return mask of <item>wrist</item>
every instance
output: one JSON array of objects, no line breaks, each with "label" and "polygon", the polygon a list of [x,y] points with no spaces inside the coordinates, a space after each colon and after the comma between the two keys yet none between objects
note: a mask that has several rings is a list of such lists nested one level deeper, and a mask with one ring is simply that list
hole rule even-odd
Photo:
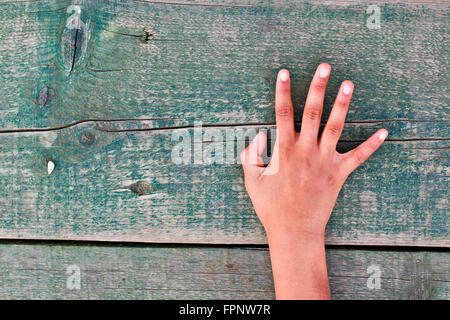
[{"label": "wrist", "polygon": [[268,237],[269,247],[276,294],[277,299],[329,299],[330,295],[329,290],[326,264],[325,245],[323,233],[312,233],[311,232],[281,232],[271,233]]},{"label": "wrist", "polygon": [[274,229],[266,230],[266,234],[268,239],[269,244],[276,245],[284,245],[293,243],[297,243],[307,245],[325,245],[324,235],[325,231],[321,229],[317,230],[312,230],[304,229],[298,230]]},{"label": "wrist", "polygon": [[325,246],[325,242],[324,237],[319,235],[303,234],[285,234],[281,235],[275,235],[268,237],[268,242],[270,250],[285,251],[295,250],[298,253],[300,249],[303,252],[307,251],[311,253],[319,250],[323,250]]}]

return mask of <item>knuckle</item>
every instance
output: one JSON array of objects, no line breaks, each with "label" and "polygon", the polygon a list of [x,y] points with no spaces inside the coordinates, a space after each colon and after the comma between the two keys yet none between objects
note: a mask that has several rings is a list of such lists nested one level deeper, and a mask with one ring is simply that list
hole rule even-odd
[{"label": "knuckle", "polygon": [[304,114],[305,118],[309,120],[316,121],[320,119],[321,113],[319,109],[314,107],[310,107],[305,109]]},{"label": "knuckle", "polygon": [[362,164],[366,159],[365,153],[361,150],[356,150],[354,154],[354,158],[357,163],[358,164]]},{"label": "knuckle", "polygon": [[315,80],[313,80],[311,86],[314,91],[322,91],[326,89],[327,82],[325,81],[327,80],[317,79]]},{"label": "knuckle", "polygon": [[347,109],[349,102],[347,99],[341,97],[339,98],[335,101],[334,107],[338,108],[339,109],[345,109],[343,110]]},{"label": "knuckle", "polygon": [[313,160],[314,156],[311,156],[315,153],[312,147],[308,145],[306,145],[301,147],[301,152],[296,158],[300,160],[294,160],[300,162],[300,167],[303,171],[303,169],[307,170],[313,167],[314,164]]},{"label": "knuckle", "polygon": [[277,117],[283,120],[286,120],[291,118],[292,114],[292,108],[288,105],[281,105],[276,108],[276,113]]},{"label": "knuckle", "polygon": [[288,161],[292,156],[291,147],[289,144],[282,144],[281,142],[277,155],[279,158],[280,159]]},{"label": "knuckle", "polygon": [[[316,149],[317,147],[314,143],[310,143],[310,141],[305,139],[305,140],[300,139],[299,145],[300,143],[301,156],[300,154],[301,159],[307,160],[309,161],[309,158],[316,153]],[[310,162],[308,162],[309,165]]]},{"label": "knuckle", "polygon": [[332,136],[337,136],[341,133],[342,127],[338,125],[331,125],[327,130],[328,134]]}]

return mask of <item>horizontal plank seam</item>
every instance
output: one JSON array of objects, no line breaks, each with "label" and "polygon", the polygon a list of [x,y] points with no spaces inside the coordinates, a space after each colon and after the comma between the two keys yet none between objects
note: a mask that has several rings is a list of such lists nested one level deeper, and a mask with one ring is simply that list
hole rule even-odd
[{"label": "horizontal plank seam", "polygon": [[[57,240],[53,239],[0,239],[0,245],[38,245],[61,246],[80,246],[87,247],[91,246],[104,247],[120,247],[155,248],[184,248],[188,249],[201,248],[216,248],[233,249],[250,250],[267,251],[269,246],[262,244],[243,244],[189,243],[179,243],[125,242],[120,242],[88,240],[71,240],[61,239]],[[358,245],[360,244],[351,245],[327,244],[326,249],[375,251],[406,252],[439,252],[450,253],[450,247],[425,246],[415,245],[416,246],[387,245]]]},{"label": "horizontal plank seam", "polygon": [[[81,124],[90,123],[117,122],[133,122],[160,121],[187,120],[190,118],[145,118],[135,119],[131,118],[129,119],[90,119],[80,120],[63,126],[42,128],[34,128],[12,129],[0,130],[0,134],[23,133],[57,131],[77,126]],[[397,119],[378,119],[354,121],[345,121],[345,124],[372,124],[392,122],[408,122],[413,123],[417,122],[422,123],[443,123],[450,122],[450,120],[405,119],[399,118]],[[173,126],[153,128],[117,129],[108,129],[96,128],[97,130],[105,132],[128,132],[151,131],[163,131],[167,130],[190,129],[196,128],[192,125],[183,125],[181,126]],[[207,128],[220,128],[237,127],[260,126],[276,126],[276,123],[259,123],[249,122],[251,123],[229,124],[202,124],[202,127]],[[436,140],[449,140],[450,138],[442,138],[435,137],[431,138],[410,139],[413,140],[431,139]],[[325,125],[327,121],[322,121],[320,125]],[[297,125],[301,125],[301,122],[296,122]],[[398,140],[403,141],[403,138]]]},{"label": "horizontal plank seam", "polygon": [[[321,5],[356,5],[378,3],[413,5],[431,5],[429,6],[444,5],[448,3],[442,0],[438,1],[434,0],[398,0],[390,2],[386,0],[316,0],[309,0],[308,4],[313,5],[318,2]],[[273,4],[269,3],[265,5],[257,4],[232,4],[208,2],[206,3],[199,3],[175,1],[169,1],[165,0],[161,1],[155,0],[132,0],[132,2],[155,4],[169,5],[192,6],[217,7],[226,7],[263,8],[269,6],[273,6]],[[45,0],[0,0],[0,4],[17,3],[32,3],[45,2]],[[275,3],[275,5],[279,5],[279,3]]]},{"label": "horizontal plank seam", "polygon": [[[169,273],[172,275],[184,275],[188,274],[193,275],[231,275],[254,276],[265,276],[265,273],[253,273],[237,272],[190,272],[176,272],[172,270],[168,270],[165,273],[163,269],[161,272],[153,272],[153,274],[164,274]],[[127,268],[126,270],[122,269],[116,269],[112,270],[108,269],[95,269],[83,268],[83,272],[88,274],[91,273],[103,273],[112,274],[116,273],[120,274],[125,273],[138,272],[140,273],[148,271],[148,269],[133,269]],[[328,277],[331,278],[344,278],[363,279],[367,279],[367,277],[356,275],[347,275],[329,274]],[[33,271],[54,272],[58,272],[58,269],[51,269],[29,268],[19,268],[15,271]],[[388,280],[413,281],[418,278],[401,278],[397,277],[381,276],[381,279]],[[436,278],[432,278],[428,280],[439,282],[450,282],[450,280],[440,279]]]},{"label": "horizontal plank seam", "polygon": [[[227,7],[234,8],[238,7],[251,8],[259,8],[272,7],[271,2],[267,5],[243,4],[223,4],[210,2],[206,3],[194,3],[190,2],[170,1],[146,0],[131,0],[137,2],[141,2],[154,4],[171,5],[189,6],[218,7]],[[376,3],[386,3],[386,0],[335,0],[331,1],[329,0],[325,1],[321,0],[310,0],[310,5],[315,5],[317,2],[321,5],[328,5],[332,4],[337,6],[342,5],[340,6],[356,5]],[[393,4],[418,5],[429,5],[434,7],[439,4],[446,4],[446,1],[416,0],[398,0],[393,2]]]}]

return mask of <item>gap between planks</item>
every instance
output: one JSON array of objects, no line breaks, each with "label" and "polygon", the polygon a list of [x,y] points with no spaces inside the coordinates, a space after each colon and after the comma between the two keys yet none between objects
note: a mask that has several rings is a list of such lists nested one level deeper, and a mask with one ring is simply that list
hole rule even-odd
[{"label": "gap between planks", "polygon": [[[21,133],[44,132],[57,131],[88,123],[117,122],[127,122],[131,121],[135,122],[156,121],[187,120],[193,120],[195,119],[179,118],[124,118],[122,119],[89,119],[81,120],[62,126],[42,128],[7,129],[0,130],[0,134]],[[373,124],[395,122],[420,123],[443,123],[450,122],[450,119],[446,120],[410,119],[398,118],[396,119],[376,119],[353,121],[345,121],[344,124]],[[153,128],[118,129],[99,130],[105,132],[129,132],[152,131],[159,131],[185,129],[192,129],[196,127],[193,125],[180,125],[178,126],[172,126]],[[230,128],[251,127],[272,126],[276,126],[276,123],[272,122],[263,123],[249,122],[250,123],[228,124],[202,124],[202,128]],[[418,139],[392,139],[389,141],[410,141],[433,140],[450,140],[450,138],[420,138]],[[325,125],[328,121],[321,121],[320,125]],[[361,140],[346,140],[349,142],[356,142]],[[296,126],[300,126],[302,122],[296,122]]]},{"label": "gap between planks", "polygon": [[[0,245],[26,245],[71,246],[84,246],[107,247],[151,248],[216,248],[231,249],[254,250],[262,250],[264,251],[269,249],[267,244],[231,244],[209,243],[182,243],[148,242],[103,241],[85,240],[55,239],[7,239],[0,238]],[[327,244],[324,246],[328,249],[359,250],[370,251],[383,251],[390,252],[394,251],[411,252],[450,252],[450,247],[427,246],[417,245],[408,246],[400,245],[385,245],[337,244]]]}]

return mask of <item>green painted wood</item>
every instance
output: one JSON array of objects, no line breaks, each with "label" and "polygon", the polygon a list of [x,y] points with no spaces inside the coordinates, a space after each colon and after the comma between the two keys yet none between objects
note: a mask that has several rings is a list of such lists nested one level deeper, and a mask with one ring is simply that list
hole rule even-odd
[{"label": "green painted wood", "polygon": [[[369,244],[449,246],[448,233],[448,59],[445,44],[448,27],[445,2],[418,1],[396,4],[378,2],[382,15],[381,29],[373,30],[366,27],[366,3],[351,1],[312,3],[285,1],[262,3],[258,1],[210,2],[80,1],[82,28],[79,34],[68,30],[65,23],[73,12],[67,10],[72,1],[0,1],[0,145],[0,237],[9,238],[174,242],[265,243],[264,233],[253,212],[242,183],[242,172],[238,165],[210,165],[178,166],[169,160],[175,143],[169,139],[175,128],[192,125],[195,119],[214,126],[272,125],[274,121],[273,92],[275,74],[280,67],[287,67],[292,71],[298,120],[308,85],[317,62],[328,61],[333,65],[334,71],[326,99],[326,116],[339,83],[346,78],[353,79],[357,86],[341,148],[349,149],[380,127],[389,128],[391,140],[362,168],[352,176],[344,188],[327,231],[327,244]],[[58,128],[76,122],[80,124],[61,130],[13,133],[26,128]],[[146,185],[133,185],[142,180],[148,181],[150,194],[139,196],[130,189],[145,190]],[[47,163],[51,159],[56,165],[55,171],[47,177]],[[126,119],[130,121],[101,121],[82,123],[86,119]]]},{"label": "green painted wood", "polygon": [[[349,77],[357,87],[340,148],[347,151],[381,126],[390,129],[389,140],[370,161],[350,177],[339,198],[325,237],[328,244],[356,244],[448,247],[448,121],[448,4],[444,1],[408,1],[393,4],[383,1],[267,2],[255,1],[79,1],[83,28],[80,34],[65,27],[72,1],[0,1],[0,238],[59,239],[192,243],[266,243],[264,234],[243,187],[242,172],[237,164],[180,166],[169,161],[174,142],[170,139],[176,127],[191,126],[195,120],[220,129],[269,127],[274,123],[273,98],[274,80],[278,69],[285,66],[292,71],[297,121],[300,117],[308,85],[316,65],[324,60],[331,63],[334,71],[326,96],[325,117],[340,82]],[[274,298],[268,250],[255,248],[190,248],[1,244],[0,249],[0,298],[194,298]],[[333,298],[449,299],[449,255],[441,252],[328,249],[327,256]],[[367,3],[377,3],[382,13],[381,30],[370,30],[365,25]],[[79,264],[82,274],[82,288],[79,292],[66,289],[68,265]],[[382,278],[380,291],[367,289],[368,266],[379,265]],[[75,123],[80,124],[60,130],[13,133],[21,129],[61,127]],[[47,160],[55,162],[55,170],[47,176]],[[126,121],[84,121],[89,119]]]},{"label": "green painted wood", "polygon": [[[71,245],[51,245],[1,244],[0,249],[0,299],[207,299],[274,299],[274,291],[268,250],[263,248],[191,248],[187,247],[175,248],[168,247]],[[332,299],[449,299],[450,256],[448,252],[394,251],[327,249],[327,261]],[[380,289],[371,286],[374,270],[380,270]],[[75,282],[71,281],[78,269],[80,273],[80,290],[75,289]]]},{"label": "green painted wood", "polygon": [[[402,4],[376,1],[381,11],[381,29],[366,28],[368,2],[350,1],[307,2],[285,1],[266,2],[256,1],[161,1],[155,2],[125,0],[109,1],[79,0],[83,30],[77,37],[64,26],[72,12],[66,13],[71,1],[44,0],[40,1],[0,1],[0,129],[39,128],[55,127],[87,119],[123,119],[150,118],[175,120],[180,119],[191,125],[195,119],[209,124],[273,123],[274,119],[273,102],[274,81],[277,70],[285,66],[292,71],[294,101],[298,107],[297,118],[299,119],[312,73],[319,62],[329,61],[334,69],[326,99],[327,113],[340,82],[348,78],[355,82],[356,90],[348,121],[399,119],[448,120],[448,58],[446,42],[448,31],[448,4],[444,1],[406,1]],[[69,71],[75,42],[78,46],[73,73]]]},{"label": "green painted wood", "polygon": [[[61,130],[38,132],[6,133],[0,134],[0,238],[53,239],[68,239],[108,241],[132,241],[176,243],[208,243],[265,244],[266,239],[244,187],[242,169],[236,162],[219,163],[220,157],[213,163],[190,164],[175,164],[170,153],[179,142],[178,134],[185,132],[194,141],[193,129],[153,129],[138,131],[131,129],[135,122],[88,122]],[[449,247],[448,228],[448,211],[449,141],[442,138],[427,140],[413,138],[429,129],[439,135],[440,130],[427,122],[394,122],[347,124],[338,150],[346,151],[360,143],[350,137],[366,138],[383,125],[391,130],[390,138],[365,164],[352,174],[344,186],[327,229],[326,240],[328,244],[351,244]],[[201,145],[203,153],[213,145],[207,138],[209,130],[214,130],[224,137],[223,149],[227,149],[227,142],[238,151],[243,148],[245,138],[233,139],[226,135],[227,130],[259,129],[259,126],[203,128],[203,143],[194,143],[194,148]],[[47,169],[48,159],[56,165],[54,171],[48,176]],[[143,180],[149,185],[131,185]],[[408,134],[412,139],[399,139]],[[237,152],[231,160],[236,161]]]}]

